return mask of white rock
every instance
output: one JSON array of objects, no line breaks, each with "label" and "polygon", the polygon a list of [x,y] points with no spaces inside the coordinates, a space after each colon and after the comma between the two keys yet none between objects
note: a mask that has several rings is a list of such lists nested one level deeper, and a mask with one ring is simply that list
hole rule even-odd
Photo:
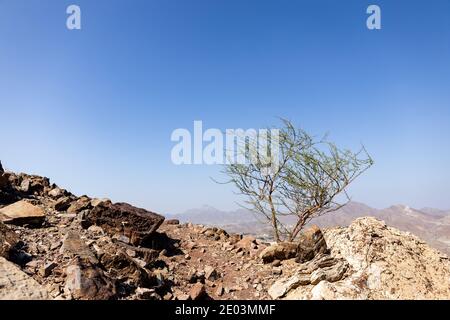
[{"label": "white rock", "polygon": [[22,271],[14,264],[1,257],[0,258],[0,300],[47,300],[49,297],[47,290],[36,281]]}]

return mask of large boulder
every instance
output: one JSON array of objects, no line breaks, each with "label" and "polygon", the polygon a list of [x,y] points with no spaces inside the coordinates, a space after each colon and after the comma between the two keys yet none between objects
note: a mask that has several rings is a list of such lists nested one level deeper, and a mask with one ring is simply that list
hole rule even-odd
[{"label": "large boulder", "polygon": [[263,250],[260,255],[264,263],[270,263],[276,260],[280,261],[295,258],[297,263],[303,263],[312,260],[318,255],[327,253],[328,251],[327,245],[324,237],[319,227],[313,226],[299,235],[299,239],[298,242],[282,242],[273,244]]},{"label": "large boulder", "polygon": [[122,235],[128,237],[132,245],[141,245],[151,238],[154,233],[164,221],[164,217],[158,214],[139,208],[133,206],[126,203],[117,203],[113,204],[99,205],[86,213],[83,218],[83,227],[87,228],[92,225],[96,225],[100,227],[111,236],[118,235]]},{"label": "large boulder", "polygon": [[48,196],[52,197],[50,198],[58,199],[68,193],[67,192],[67,191],[58,187],[55,187],[48,192]]},{"label": "large boulder", "polygon": [[1,221],[7,224],[21,225],[28,224],[41,224],[45,219],[45,211],[41,208],[30,203],[24,200],[22,200],[0,209],[0,221]]},{"label": "large boulder", "polygon": [[78,232],[74,231],[69,231],[65,236],[60,251],[61,254],[69,258],[78,257],[93,264],[99,263],[96,257],[86,244],[81,238]]},{"label": "large boulder", "polygon": [[282,298],[291,291],[302,286],[315,285],[322,281],[335,282],[341,280],[344,276],[349,266],[347,262],[343,259],[337,259],[328,254],[320,254],[313,259],[305,263],[299,265],[290,270],[293,274],[279,279],[271,286],[268,292],[272,299]]},{"label": "large boulder", "polygon": [[12,183],[17,190],[22,193],[26,195],[40,195],[40,196],[44,195],[45,191],[50,188],[50,181],[48,178],[34,175],[20,174],[21,175],[16,175],[12,181]]},{"label": "large boulder", "polygon": [[74,231],[70,231],[65,237],[60,252],[65,258],[72,259],[65,271],[66,277],[66,281],[64,289],[65,294],[70,298],[80,300],[108,300],[114,298],[116,294],[115,284],[104,272],[100,266],[97,258],[82,239],[78,233]]},{"label": "large boulder", "polygon": [[268,292],[272,298],[293,299],[406,299],[448,299],[450,295],[450,261],[449,257],[430,247],[418,238],[408,233],[389,227],[383,222],[371,217],[365,217],[354,220],[349,226],[344,228],[338,227],[325,230],[324,236],[330,252],[319,254],[313,259],[289,269],[283,269],[283,276],[276,280]]},{"label": "large boulder", "polygon": [[107,246],[102,248],[104,252],[100,259],[100,262],[103,268],[108,271],[110,277],[118,281],[118,287],[121,292],[129,291],[132,287],[136,288],[141,287],[151,287],[156,285],[157,283],[151,272],[146,270],[147,261],[151,261],[150,259],[146,261],[138,257],[130,257],[128,252],[117,246]]},{"label": "large boulder", "polygon": [[450,299],[450,260],[448,256],[429,246],[425,242],[409,233],[387,226],[385,222],[369,217],[355,219],[348,228],[334,228],[326,231],[325,237],[333,255],[341,256],[347,260],[355,272],[348,280],[362,285],[362,291],[367,293],[368,299]]},{"label": "large boulder", "polygon": [[54,209],[57,211],[65,211],[71,206],[72,200],[70,197],[65,196],[60,198],[53,204]]},{"label": "large boulder", "polygon": [[296,262],[303,263],[311,260],[318,255],[322,253],[326,253],[328,250],[326,242],[322,232],[318,226],[314,225],[302,233],[301,233],[299,237],[297,252]]},{"label": "large boulder", "polygon": [[73,201],[66,211],[69,213],[78,213],[84,210],[91,208],[91,200],[90,198],[86,196],[81,196],[83,197],[79,197],[76,201]]},{"label": "large boulder", "polygon": [[298,244],[291,242],[282,242],[278,243],[275,243],[266,248],[261,252],[260,256],[264,263],[270,263],[276,260],[280,261],[295,258],[297,254],[297,250]]},{"label": "large boulder", "polygon": [[66,269],[66,281],[64,289],[66,295],[73,299],[82,300],[108,300],[114,298],[116,294],[114,282],[109,278],[105,276],[104,271],[87,260],[77,257],[71,263]]},{"label": "large boulder", "polygon": [[22,271],[15,265],[2,257],[0,257],[0,300],[45,300],[49,298],[47,290],[36,281]]}]

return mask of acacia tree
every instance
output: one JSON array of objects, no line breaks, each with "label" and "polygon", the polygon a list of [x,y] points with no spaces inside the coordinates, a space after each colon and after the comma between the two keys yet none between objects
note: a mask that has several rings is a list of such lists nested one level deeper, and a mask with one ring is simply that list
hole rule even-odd
[{"label": "acacia tree", "polygon": [[[232,183],[238,188],[238,193],[244,195],[247,199],[244,206],[261,216],[271,225],[276,242],[285,241],[294,241],[302,229],[311,219],[339,209],[349,202],[350,198],[346,190],[350,184],[373,164],[373,160],[363,146],[356,152],[339,148],[325,137],[321,139],[316,139],[308,134],[304,130],[295,128],[290,121],[283,120],[283,125],[277,137],[268,137],[264,143],[269,144],[277,143],[279,147],[277,153],[259,154],[258,149],[261,137],[247,140],[242,151],[248,156],[259,161],[249,161],[244,164],[240,163],[232,163],[225,166],[224,173],[230,177],[228,183]],[[337,196],[342,197],[342,201],[336,201]]]}]

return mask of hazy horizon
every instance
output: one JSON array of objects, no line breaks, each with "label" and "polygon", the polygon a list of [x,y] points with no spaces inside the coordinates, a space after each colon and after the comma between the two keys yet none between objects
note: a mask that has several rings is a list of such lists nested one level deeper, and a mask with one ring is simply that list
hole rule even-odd
[{"label": "hazy horizon", "polygon": [[[409,204],[396,203],[386,207],[375,207],[368,205],[368,204],[356,201],[351,201],[351,203],[356,204],[363,205],[368,207],[372,209],[381,210],[388,209],[392,207],[399,206],[409,207],[415,210],[422,211],[420,210],[429,209],[433,209],[438,210],[444,212],[450,212],[450,209],[446,208],[427,207],[415,208],[408,205]],[[204,204],[198,207],[186,209],[186,210],[182,212],[170,213],[172,215],[182,215],[187,213],[188,212],[200,209],[210,208],[215,210],[227,212],[232,212],[237,211],[241,209],[245,210],[249,210],[249,209],[238,206],[234,208],[226,210],[212,206],[207,204]]]}]

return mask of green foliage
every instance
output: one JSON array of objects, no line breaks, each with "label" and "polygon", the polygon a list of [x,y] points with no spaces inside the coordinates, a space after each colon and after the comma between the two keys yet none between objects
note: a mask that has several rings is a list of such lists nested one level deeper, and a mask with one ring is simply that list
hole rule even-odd
[{"label": "green foliage", "polygon": [[[295,128],[290,121],[283,120],[283,126],[278,137],[269,137],[265,143],[271,144],[275,143],[279,145],[279,151],[263,155],[257,153],[260,141],[256,139],[249,139],[246,144],[244,152],[252,157],[263,161],[253,161],[243,164],[230,164],[225,166],[224,173],[230,177],[229,183],[233,183],[238,188],[239,192],[247,197],[246,207],[260,215],[271,224],[275,240],[280,241],[285,240],[292,241],[296,238],[301,230],[311,219],[336,210],[351,201],[346,189],[355,179],[373,165],[373,161],[363,146],[357,153],[348,150],[339,148],[326,138],[316,139],[308,134],[304,130]],[[337,195],[343,195],[345,199],[343,203],[336,201]],[[287,223],[287,217],[294,217],[295,223]]]}]

